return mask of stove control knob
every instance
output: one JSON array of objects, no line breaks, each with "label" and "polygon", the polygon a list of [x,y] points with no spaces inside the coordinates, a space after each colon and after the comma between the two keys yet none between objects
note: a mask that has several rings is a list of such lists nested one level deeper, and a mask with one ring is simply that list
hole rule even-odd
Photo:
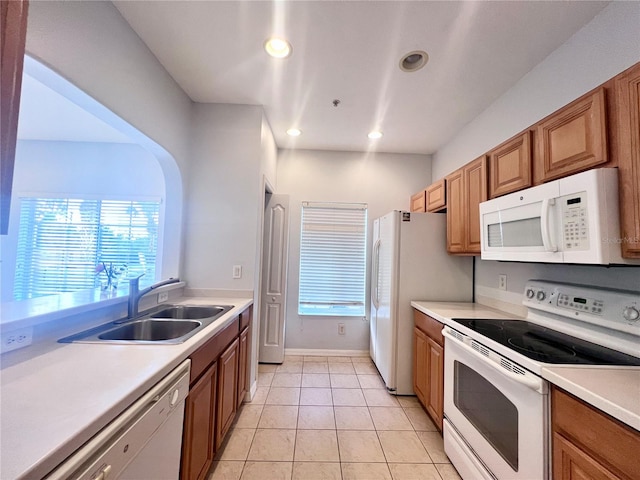
[{"label": "stove control knob", "polygon": [[542,291],[538,291],[536,295],[537,300],[542,301],[546,298],[546,296],[545,292],[541,290]]},{"label": "stove control knob", "polygon": [[532,299],[534,297],[534,293],[535,294],[533,289],[529,288],[528,290],[527,288],[526,294],[527,298]]},{"label": "stove control knob", "polygon": [[640,319],[640,314],[639,310],[635,307],[631,306],[626,306],[623,312],[623,317],[626,321],[633,322],[638,321],[636,320]]}]

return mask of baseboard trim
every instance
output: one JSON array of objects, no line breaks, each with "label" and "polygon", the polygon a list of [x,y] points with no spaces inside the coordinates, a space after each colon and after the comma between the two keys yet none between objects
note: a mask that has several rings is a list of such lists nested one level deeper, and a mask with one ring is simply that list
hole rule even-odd
[{"label": "baseboard trim", "polygon": [[369,350],[344,350],[322,349],[285,349],[285,355],[318,356],[337,356],[360,357],[369,357]]}]

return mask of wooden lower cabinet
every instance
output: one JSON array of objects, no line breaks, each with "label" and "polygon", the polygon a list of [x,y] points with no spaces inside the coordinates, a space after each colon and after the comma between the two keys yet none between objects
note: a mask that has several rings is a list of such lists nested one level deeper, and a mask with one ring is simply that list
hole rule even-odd
[{"label": "wooden lower cabinet", "polygon": [[181,480],[193,480],[206,478],[209,469],[211,465],[216,451],[215,440],[215,413],[217,382],[217,363],[213,363],[191,388],[185,403],[185,411],[181,473]]},{"label": "wooden lower cabinet", "polygon": [[442,430],[443,422],[444,378],[444,348],[430,338],[427,339],[428,347],[428,369],[429,387],[425,407],[439,429]]},{"label": "wooden lower cabinet", "polygon": [[637,456],[640,451],[640,432],[628,426],[556,387],[552,387],[551,396],[552,430],[552,467],[554,480],[610,480],[614,479],[637,480],[640,476],[640,463]]},{"label": "wooden lower cabinet", "polygon": [[237,411],[238,365],[238,349],[239,341],[237,338],[225,351],[220,357],[218,363],[219,367],[218,380],[218,396],[216,422],[216,449],[220,446],[235,417]]},{"label": "wooden lower cabinet", "polygon": [[441,333],[443,326],[440,322],[414,309],[414,332],[413,381],[414,391],[418,399],[438,428],[442,431],[444,392],[444,340]]},{"label": "wooden lower cabinet", "polygon": [[238,371],[237,400],[238,409],[243,401],[247,391],[248,370],[249,358],[249,327],[245,327],[241,333],[239,338],[238,355],[238,360],[239,364]]},{"label": "wooden lower cabinet", "polygon": [[247,389],[250,363],[250,322],[253,310],[249,307],[194,352],[191,356],[190,390],[186,400],[181,465],[181,480],[200,480],[206,478],[216,452],[220,447],[234,420]]},{"label": "wooden lower cabinet", "polygon": [[422,405],[426,405],[429,388],[428,383],[428,337],[418,328],[414,326],[413,349],[414,353],[413,368],[413,384],[414,392]]}]

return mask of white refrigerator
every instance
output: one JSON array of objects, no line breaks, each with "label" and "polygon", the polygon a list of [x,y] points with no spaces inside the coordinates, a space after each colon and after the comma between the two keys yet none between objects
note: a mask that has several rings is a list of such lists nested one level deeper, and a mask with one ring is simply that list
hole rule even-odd
[{"label": "white refrigerator", "polygon": [[446,249],[446,215],[440,214],[393,211],[374,221],[372,251],[371,276],[370,354],[390,393],[401,395],[413,395],[412,367],[414,322],[411,301],[472,301],[473,275],[473,258],[448,255]]}]

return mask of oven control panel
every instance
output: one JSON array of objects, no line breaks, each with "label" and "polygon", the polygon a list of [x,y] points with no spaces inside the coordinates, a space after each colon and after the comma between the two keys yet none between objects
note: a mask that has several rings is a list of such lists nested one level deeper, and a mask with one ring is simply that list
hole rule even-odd
[{"label": "oven control panel", "polygon": [[551,282],[539,280],[530,280],[525,287],[523,304],[531,309],[540,310],[561,316],[598,325],[607,328],[640,336],[640,292],[602,288],[597,288],[567,283]]}]

